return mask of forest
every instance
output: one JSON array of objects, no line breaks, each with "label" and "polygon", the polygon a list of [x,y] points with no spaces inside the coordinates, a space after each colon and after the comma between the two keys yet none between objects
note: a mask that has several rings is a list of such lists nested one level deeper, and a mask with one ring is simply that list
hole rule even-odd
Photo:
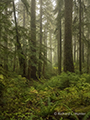
[{"label": "forest", "polygon": [[0,120],[90,120],[90,0],[0,0]]}]

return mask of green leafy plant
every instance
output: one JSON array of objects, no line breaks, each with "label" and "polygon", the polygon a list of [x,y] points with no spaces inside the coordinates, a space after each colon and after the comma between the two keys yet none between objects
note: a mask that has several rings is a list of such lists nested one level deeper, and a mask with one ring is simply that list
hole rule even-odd
[{"label": "green leafy plant", "polygon": [[63,104],[70,112],[75,119],[75,120],[79,120],[79,119],[75,114],[67,105]]},{"label": "green leafy plant", "polygon": [[83,120],[88,120],[86,119],[90,117],[90,111],[88,112],[87,113],[83,118]]},{"label": "green leafy plant", "polygon": [[58,102],[54,103],[51,102],[49,97],[48,96],[48,101],[46,106],[41,98],[40,105],[40,112],[37,114],[43,117],[45,117],[51,114],[53,114],[55,109],[58,104]]}]

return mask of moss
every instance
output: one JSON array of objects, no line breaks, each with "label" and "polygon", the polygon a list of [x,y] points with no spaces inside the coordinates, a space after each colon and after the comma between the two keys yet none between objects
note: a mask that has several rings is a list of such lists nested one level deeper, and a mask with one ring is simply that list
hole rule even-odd
[{"label": "moss", "polygon": [[83,107],[85,106],[75,109],[75,112],[82,113],[80,112],[84,113],[88,113],[86,112],[90,111],[90,105],[86,107]]}]

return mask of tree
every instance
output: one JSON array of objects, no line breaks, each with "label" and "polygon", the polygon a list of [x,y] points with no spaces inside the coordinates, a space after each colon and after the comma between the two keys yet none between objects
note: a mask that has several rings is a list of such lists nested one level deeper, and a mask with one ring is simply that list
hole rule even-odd
[{"label": "tree", "polygon": [[42,57],[41,53],[42,49],[42,0],[40,0],[40,45],[39,56],[39,60],[38,71],[39,79],[41,77],[42,67],[41,57]]},{"label": "tree", "polygon": [[19,60],[20,68],[21,73],[20,74],[25,77],[25,58],[21,45],[19,40],[18,29],[16,17],[16,13],[14,1],[13,2],[13,6],[14,16],[15,24],[16,36],[16,40],[18,53]]},{"label": "tree", "polygon": [[[7,52],[8,45],[7,34],[6,34],[4,42],[5,50],[5,52],[4,56],[5,54],[4,61],[4,68],[7,72],[8,70],[8,50]],[[5,14],[7,17],[7,9],[6,7]],[[4,30],[7,31],[7,29]]]},{"label": "tree", "polygon": [[82,70],[82,63],[81,56],[82,58],[81,53],[81,0],[79,0],[79,70],[81,74]]},{"label": "tree", "polygon": [[69,71],[70,72],[74,72],[73,58],[72,53],[72,7],[73,3],[72,5],[73,0],[65,0],[65,34],[64,49],[64,70],[65,72]]},{"label": "tree", "polygon": [[64,11],[63,6],[63,0],[57,0],[56,2],[56,4],[57,2],[56,7],[54,11],[56,15],[57,12],[57,19],[56,17],[57,22],[56,27],[57,33],[56,31],[57,35],[57,46],[58,60],[58,74],[62,73],[61,72],[62,64],[62,18],[64,17],[63,14],[63,9]]},{"label": "tree", "polygon": [[[43,67],[43,76],[45,77],[46,70],[47,66],[47,27],[46,28],[45,26],[44,35],[44,40],[43,38],[44,46],[44,54]],[[46,22],[46,27],[47,25],[47,24]]]},{"label": "tree", "polygon": [[60,75],[61,71],[62,66],[61,68],[62,62],[62,35],[61,22],[61,18],[62,20],[61,15],[61,3],[64,3],[59,1],[59,5],[58,3],[59,7],[59,12],[58,10],[59,14],[58,12],[59,20],[59,31],[58,29],[59,33],[58,46],[58,72]]},{"label": "tree", "polygon": [[31,63],[30,64],[31,78],[36,79],[37,77],[36,78],[36,73],[37,69],[36,68],[37,63],[36,52],[36,0],[31,0],[31,47],[30,45],[31,49],[30,54],[31,54],[30,61]]}]

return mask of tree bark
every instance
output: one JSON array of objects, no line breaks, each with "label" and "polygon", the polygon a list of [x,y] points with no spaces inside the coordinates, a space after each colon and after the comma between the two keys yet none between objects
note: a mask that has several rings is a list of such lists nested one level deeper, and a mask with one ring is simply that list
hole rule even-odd
[{"label": "tree bark", "polygon": [[73,2],[72,4],[73,0],[65,0],[65,34],[64,49],[64,72],[70,71],[68,72],[74,72],[73,58],[72,53],[72,6]]},{"label": "tree bark", "polygon": [[[62,56],[62,39],[61,26],[61,15],[60,18],[60,23],[58,24],[60,24],[59,28],[59,32],[58,45],[58,74],[62,73],[61,72],[61,70],[62,66],[61,68]],[[60,14],[61,10],[61,8],[59,11]]]},{"label": "tree bark", "polygon": [[81,0],[79,0],[79,70],[81,74],[82,72],[82,59],[81,61],[82,56],[81,53],[82,55],[81,50]]},{"label": "tree bark", "polygon": [[44,56],[43,69],[43,75],[45,78],[45,74],[47,65],[46,59],[47,61],[47,48],[46,50],[47,44],[47,29],[45,27],[44,36],[44,43],[45,47]]},{"label": "tree bark", "polygon": [[38,71],[39,79],[41,77],[42,67],[41,57],[42,45],[42,0],[40,0],[40,45],[39,56],[39,60]]},{"label": "tree bark", "polygon": [[37,69],[36,68],[37,63],[36,52],[36,0],[31,0],[31,52],[30,63],[31,61],[30,66],[31,74],[31,78],[36,79],[37,79],[36,74]]},{"label": "tree bark", "polygon": [[76,34],[74,37],[74,62],[76,62]]},{"label": "tree bark", "polygon": [[[82,42],[82,46],[81,44],[82,50],[82,63],[84,63],[84,47],[85,45],[83,41]],[[82,21],[84,24],[84,6],[82,8]],[[82,27],[82,33],[84,37],[84,25]],[[82,0],[83,4],[84,4],[84,0]]]},{"label": "tree bark", "polygon": [[[5,45],[5,49],[4,53],[5,51],[4,56],[5,54],[4,59],[4,68],[7,73],[8,69],[8,49],[7,51],[8,47],[8,42],[7,33],[5,36],[4,47]],[[7,9],[6,7],[5,14],[7,17]],[[6,33],[6,28],[5,31]]]},{"label": "tree bark", "polygon": [[19,41],[18,30],[16,17],[16,13],[14,1],[13,2],[13,6],[14,16],[15,24],[16,34],[16,38],[17,46],[16,44],[18,53],[20,67],[20,74],[25,77],[25,57],[23,53],[23,51],[21,47],[21,45]]},{"label": "tree bark", "polygon": [[51,67],[52,69],[52,38],[51,29],[49,33],[50,46],[50,57]]}]

